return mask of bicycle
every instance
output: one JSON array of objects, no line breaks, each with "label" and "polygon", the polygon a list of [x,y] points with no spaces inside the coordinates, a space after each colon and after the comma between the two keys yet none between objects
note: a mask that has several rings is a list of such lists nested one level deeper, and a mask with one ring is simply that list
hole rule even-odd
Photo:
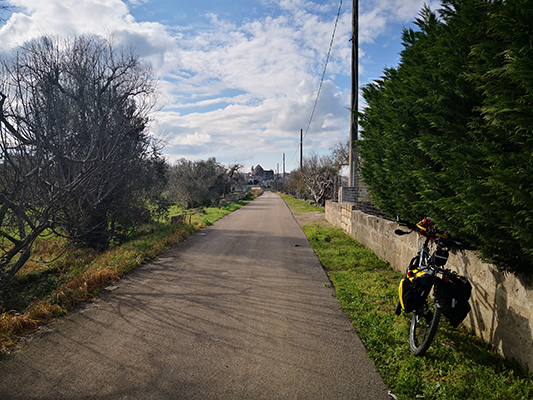
[{"label": "bicycle", "polygon": [[[414,356],[423,356],[429,348],[436,334],[441,315],[445,316],[450,322],[453,327],[457,327],[466,317],[471,308],[468,302],[471,294],[471,284],[467,279],[448,269],[443,268],[448,259],[449,251],[452,247],[463,248],[463,245],[446,234],[438,231],[432,221],[426,217],[417,224],[397,218],[398,224],[407,227],[411,231],[395,230],[395,234],[404,235],[416,232],[425,239],[408,266],[405,278],[400,282],[399,293],[400,300],[396,309],[396,315],[400,315],[402,310],[407,313],[413,312],[410,328],[409,336],[410,350]],[[434,252],[430,252],[430,243],[435,243]],[[428,295],[433,289],[433,296]]]}]

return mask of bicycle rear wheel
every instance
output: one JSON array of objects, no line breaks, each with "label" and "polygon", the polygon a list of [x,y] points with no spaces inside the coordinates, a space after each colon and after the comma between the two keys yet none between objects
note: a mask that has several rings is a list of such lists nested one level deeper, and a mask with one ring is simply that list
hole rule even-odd
[{"label": "bicycle rear wheel", "polygon": [[426,353],[436,333],[441,315],[441,307],[435,307],[432,300],[428,298],[421,309],[414,312],[413,315],[410,328],[410,349],[413,355],[420,356]]}]

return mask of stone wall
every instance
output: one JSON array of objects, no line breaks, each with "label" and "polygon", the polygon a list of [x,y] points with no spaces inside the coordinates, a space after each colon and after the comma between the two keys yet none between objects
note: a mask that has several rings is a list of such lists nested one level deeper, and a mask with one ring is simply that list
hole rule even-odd
[{"label": "stone wall", "polygon": [[[515,360],[533,372],[533,290],[513,275],[500,273],[493,265],[480,262],[475,252],[469,251],[457,251],[450,254],[447,267],[468,278],[472,284],[473,290],[470,302],[472,309],[464,323],[471,328],[488,343],[500,350],[504,357]],[[327,201],[325,209],[326,219],[335,226],[342,229],[357,241],[371,249],[382,259],[389,262],[392,267],[404,272],[410,260],[417,251],[418,247],[416,234],[400,236],[394,234],[397,223],[363,213],[354,209],[353,204]]]}]

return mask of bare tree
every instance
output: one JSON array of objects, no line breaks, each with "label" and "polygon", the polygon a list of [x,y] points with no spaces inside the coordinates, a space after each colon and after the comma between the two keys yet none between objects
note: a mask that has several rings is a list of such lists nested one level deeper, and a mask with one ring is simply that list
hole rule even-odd
[{"label": "bare tree", "polygon": [[343,141],[339,140],[334,147],[330,148],[332,152],[332,157],[334,165],[340,169],[344,166],[349,165],[349,139]]},{"label": "bare tree", "polygon": [[133,52],[115,46],[110,42],[91,36],[81,36],[67,39],[44,37],[29,43],[19,50],[9,62],[4,63],[0,93],[0,223],[0,241],[3,253],[0,259],[0,274],[13,276],[30,257],[32,245],[37,237],[49,229],[56,229],[68,236],[100,241],[112,230],[125,212],[142,206],[142,193],[146,190],[137,184],[142,172],[158,163],[158,158],[153,151],[152,140],[146,131],[154,101],[155,87],[149,67],[143,65]]},{"label": "bare tree", "polygon": [[308,157],[304,158],[302,167],[295,171],[296,178],[305,184],[305,186],[310,192],[316,204],[324,204],[327,197],[331,195],[335,179],[339,172],[340,167],[336,166],[333,157],[328,155],[318,156],[315,152]]}]

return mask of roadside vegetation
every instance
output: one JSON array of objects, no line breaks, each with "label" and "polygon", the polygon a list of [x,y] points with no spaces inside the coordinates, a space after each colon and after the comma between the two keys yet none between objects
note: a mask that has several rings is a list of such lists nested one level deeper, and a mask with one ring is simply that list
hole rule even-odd
[{"label": "roadside vegetation", "polygon": [[[114,285],[121,277],[164,252],[217,220],[247,204],[253,197],[253,195],[242,201],[230,203],[222,207],[207,207],[196,213],[190,213],[184,221],[171,226],[167,218],[145,225],[139,229],[125,241],[100,250],[85,246],[76,245],[67,239],[57,236],[38,238],[32,251],[32,257],[10,281],[6,307],[0,310],[0,353],[8,351],[12,345],[16,344],[21,336],[32,332],[41,325],[55,318],[66,314],[81,302],[93,299],[103,290],[112,290]],[[177,214],[184,211],[176,207],[171,207],[171,214]]]},{"label": "roadside vegetation", "polygon": [[[409,352],[408,335],[411,314],[403,314],[398,318],[394,313],[398,298],[398,286],[402,274],[394,270],[371,251],[355,241],[340,229],[313,224],[302,227],[330,278],[343,311],[347,313],[368,351],[368,356],[376,366],[389,389],[401,400],[412,399],[506,399],[533,399],[533,376],[529,373],[503,359],[497,352],[462,326],[456,329],[452,328],[446,319],[441,319],[436,337],[427,354],[422,357],[415,357]],[[284,197],[294,213],[318,211],[304,202]]]},{"label": "roadside vegetation", "polygon": [[[55,248],[48,259],[68,253],[73,248],[91,248],[95,253],[134,240],[145,226],[150,226],[168,214],[168,208],[174,204],[185,208],[217,206],[222,197],[246,190],[247,183],[240,164],[225,166],[213,159],[192,161],[180,160],[171,166],[161,154],[162,146],[151,130],[160,93],[150,67],[133,49],[119,45],[112,36],[106,39],[95,35],[75,35],[64,37],[45,35],[26,43],[3,61],[0,73],[0,309],[10,310],[21,298],[18,288],[26,264],[40,258],[39,247]],[[58,247],[55,238],[65,238]]]}]

